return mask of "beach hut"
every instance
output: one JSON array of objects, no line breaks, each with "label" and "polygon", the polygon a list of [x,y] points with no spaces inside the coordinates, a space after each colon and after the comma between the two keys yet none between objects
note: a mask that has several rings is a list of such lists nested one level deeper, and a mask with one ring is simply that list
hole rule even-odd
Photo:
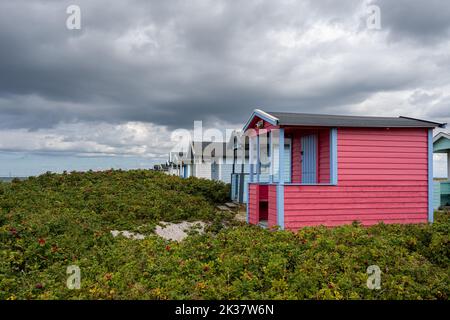
[{"label": "beach hut", "polygon": [[238,130],[234,130],[229,140],[227,148],[231,148],[233,157],[232,162],[231,182],[230,195],[231,200],[238,203],[246,203],[247,199],[249,170],[248,161],[248,141],[242,131]]},{"label": "beach hut", "polygon": [[227,143],[222,142],[200,141],[189,141],[178,150],[169,152],[169,163],[173,163],[178,170],[173,173],[183,178],[194,177],[220,181],[230,184],[233,165],[232,158],[227,161]]},{"label": "beach hut", "polygon": [[447,178],[440,181],[434,181],[434,209],[437,209],[441,207],[446,207],[450,206],[450,134],[441,132],[433,138],[433,149],[434,153],[442,153],[447,155]]},{"label": "beach hut", "polygon": [[446,126],[440,123],[406,117],[383,117],[349,116],[278,112],[266,112],[256,108],[249,118],[243,129],[249,140],[249,188],[247,204],[247,219],[249,223],[294,230],[306,226],[317,225],[334,226],[360,221],[364,226],[379,223],[425,223],[433,220],[432,198],[433,194],[432,160],[433,150],[433,128]]}]

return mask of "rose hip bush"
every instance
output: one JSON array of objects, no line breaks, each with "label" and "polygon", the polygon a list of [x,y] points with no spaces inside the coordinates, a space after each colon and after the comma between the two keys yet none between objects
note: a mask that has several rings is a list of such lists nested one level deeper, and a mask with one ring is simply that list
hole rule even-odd
[{"label": "rose hip bush", "polygon": [[[146,171],[108,171],[57,175],[49,174],[23,181],[0,185],[0,299],[448,299],[450,292],[449,274],[450,252],[450,218],[448,213],[439,214],[433,225],[378,225],[367,228],[356,224],[334,228],[316,227],[302,229],[298,232],[264,230],[258,227],[227,221],[228,228],[211,228],[206,234],[193,234],[181,243],[167,241],[151,234],[151,228],[144,229],[148,237],[143,240],[132,240],[121,237],[113,238],[109,230],[123,228],[142,232],[141,225],[154,225],[158,220],[177,221],[185,219],[219,221],[230,218],[214,212],[214,204],[227,200],[228,186],[199,179],[183,179]],[[366,268],[371,265],[378,265],[381,270],[381,290],[371,290],[366,287]],[[81,271],[81,290],[69,290],[66,286],[68,265],[78,265]]]},{"label": "rose hip bush", "polygon": [[130,171],[111,170],[102,172],[73,172],[69,174],[55,174],[49,173],[36,177],[32,177],[25,181],[15,181],[11,184],[3,183],[0,192],[1,207],[4,214],[23,215],[27,217],[36,214],[51,213],[49,218],[57,223],[68,215],[73,214],[80,217],[87,216],[105,224],[131,226],[137,222],[143,222],[161,220],[171,221],[186,220],[210,220],[215,214],[214,206],[228,200],[229,186],[219,182],[193,178],[185,179],[147,170],[134,170]]}]

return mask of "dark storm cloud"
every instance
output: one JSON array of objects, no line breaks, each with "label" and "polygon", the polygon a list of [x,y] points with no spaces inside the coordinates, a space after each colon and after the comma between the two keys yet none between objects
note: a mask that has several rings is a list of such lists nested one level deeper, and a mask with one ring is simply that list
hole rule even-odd
[{"label": "dark storm cloud", "polygon": [[432,0],[422,1],[400,0],[373,0],[372,3],[379,6],[381,10],[382,20],[382,26],[390,29],[390,34],[393,40],[407,39],[425,43],[439,42],[450,37],[450,2],[447,0]]},{"label": "dark storm cloud", "polygon": [[[431,71],[424,67],[407,68],[388,53],[364,51],[352,53],[353,45],[344,38],[311,45],[316,25],[348,28],[348,22],[361,6],[362,1],[140,1],[136,0],[120,1],[43,1],[20,0],[0,2],[0,127],[37,129],[56,126],[59,122],[103,121],[113,123],[128,121],[143,121],[171,127],[191,126],[194,119],[217,120],[240,124],[256,106],[308,112],[348,112],[345,106],[361,102],[377,92],[419,87],[429,79]],[[434,44],[447,39],[449,4],[437,1],[392,1],[373,1],[381,6],[383,23],[392,35],[433,39]],[[82,15],[82,31],[70,31],[65,28],[66,7],[72,3],[80,4]],[[402,13],[405,6],[415,8],[412,12]],[[296,38],[307,39],[296,48]],[[279,44],[285,35],[287,44]]]}]

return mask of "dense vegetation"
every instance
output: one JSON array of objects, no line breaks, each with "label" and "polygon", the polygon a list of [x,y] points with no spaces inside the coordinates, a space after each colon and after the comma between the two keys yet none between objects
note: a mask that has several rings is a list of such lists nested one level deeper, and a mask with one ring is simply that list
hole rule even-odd
[{"label": "dense vegetation", "polygon": [[[26,180],[0,184],[0,299],[241,299],[355,299],[448,299],[450,292],[449,274],[450,252],[450,218],[448,214],[440,214],[433,225],[379,225],[368,228],[356,224],[331,229],[322,227],[306,228],[296,233],[284,231],[273,232],[256,227],[230,222],[228,217],[215,211],[215,204],[227,201],[228,187],[220,183],[195,179],[181,179],[153,172],[141,171],[115,171],[61,174],[48,174]],[[179,221],[183,219],[213,221],[206,234],[193,234],[181,243],[167,241],[151,234],[156,221]],[[78,265],[81,269],[81,290],[70,290],[66,288],[67,265]],[[375,264],[381,268],[381,290],[369,290],[366,285],[367,278],[366,267]],[[121,237],[112,238],[111,229],[138,231],[150,235],[144,240],[132,240]],[[227,227],[222,227],[222,220],[227,220]]]}]

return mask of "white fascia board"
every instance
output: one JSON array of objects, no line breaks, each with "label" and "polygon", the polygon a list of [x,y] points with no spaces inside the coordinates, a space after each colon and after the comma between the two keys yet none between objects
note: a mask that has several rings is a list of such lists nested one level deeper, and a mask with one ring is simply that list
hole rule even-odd
[{"label": "white fascia board", "polygon": [[254,109],[253,113],[252,114],[243,128],[243,132],[245,132],[248,128],[251,122],[254,118],[256,116],[268,122],[273,125],[277,125],[279,120],[279,119],[260,109]]}]

